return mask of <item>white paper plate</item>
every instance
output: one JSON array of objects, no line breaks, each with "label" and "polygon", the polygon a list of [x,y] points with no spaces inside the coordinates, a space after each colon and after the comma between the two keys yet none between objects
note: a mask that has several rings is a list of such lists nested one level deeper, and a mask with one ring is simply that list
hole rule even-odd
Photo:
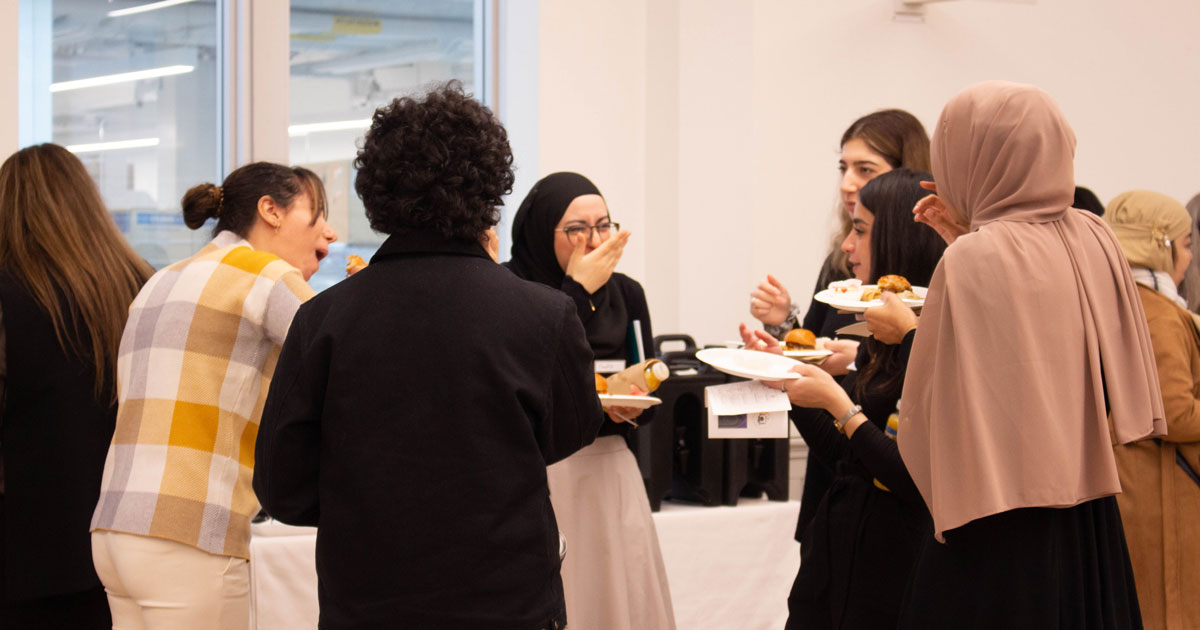
[{"label": "white paper plate", "polygon": [[[828,304],[840,311],[859,313],[864,312],[868,309],[883,306],[883,301],[878,299],[864,302],[860,299],[864,290],[873,288],[877,285],[864,285],[861,289],[844,293],[840,293],[827,289],[819,292],[813,297],[818,301]],[[916,299],[903,299],[905,303],[914,309],[923,306],[927,288],[914,286],[912,291],[920,297]]]},{"label": "white paper plate", "polygon": [[707,348],[696,353],[696,358],[712,366],[718,370],[731,375],[758,380],[786,380],[800,378],[800,374],[790,371],[801,362],[791,358],[769,353],[740,349],[716,348]]},{"label": "white paper plate", "polygon": [[824,359],[832,355],[833,351],[822,349],[817,350],[784,350],[782,354],[786,357],[793,358],[808,363],[819,363]]},{"label": "white paper plate", "polygon": [[644,395],[627,395],[597,394],[600,400],[603,408],[616,407],[628,407],[640,409],[648,408],[662,403],[663,401],[657,397]]}]

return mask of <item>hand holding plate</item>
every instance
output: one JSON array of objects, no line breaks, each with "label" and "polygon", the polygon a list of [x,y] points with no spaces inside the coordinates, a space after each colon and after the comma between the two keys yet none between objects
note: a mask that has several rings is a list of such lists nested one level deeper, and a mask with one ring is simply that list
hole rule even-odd
[{"label": "hand holding plate", "polygon": [[848,373],[848,367],[855,362],[860,342],[847,339],[832,339],[824,343],[824,348],[835,353],[819,364],[822,370],[834,376],[839,376]]},{"label": "hand holding plate", "polygon": [[893,293],[885,291],[881,296],[884,306],[867,309],[864,315],[870,332],[877,339],[885,344],[894,345],[901,343],[908,332],[915,329],[918,323],[917,315],[907,304]]}]

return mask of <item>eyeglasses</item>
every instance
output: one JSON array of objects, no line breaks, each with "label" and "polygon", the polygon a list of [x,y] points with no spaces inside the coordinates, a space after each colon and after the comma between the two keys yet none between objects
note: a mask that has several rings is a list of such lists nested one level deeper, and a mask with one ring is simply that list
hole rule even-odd
[{"label": "eyeglasses", "polygon": [[591,232],[594,230],[598,238],[602,241],[608,238],[614,233],[619,232],[620,228],[620,224],[615,222],[606,222],[594,226],[576,225],[558,229],[555,231],[560,231],[564,233],[569,240],[576,241],[585,238],[590,241],[591,237]]}]

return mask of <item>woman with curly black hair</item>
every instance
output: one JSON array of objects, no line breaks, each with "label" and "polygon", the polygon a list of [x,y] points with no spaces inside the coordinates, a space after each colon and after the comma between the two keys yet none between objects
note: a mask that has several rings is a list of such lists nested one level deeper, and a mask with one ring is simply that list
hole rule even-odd
[{"label": "woman with curly black hair", "polygon": [[255,489],[268,513],[287,523],[319,526],[317,557],[322,628],[397,627],[480,629],[564,628],[566,617],[559,567],[559,535],[547,488],[546,467],[592,442],[604,418],[593,388],[592,355],[572,301],[557,291],[518,279],[495,263],[494,230],[501,199],[513,185],[512,158],[503,126],[454,82],[420,97],[398,99],[377,111],[358,156],[356,185],[373,228],[390,235],[365,269],[314,298],[298,311],[281,355],[263,415],[256,451]]},{"label": "woman with curly black hair", "polygon": [[[665,570],[641,474],[624,438],[637,426],[631,421],[648,422],[653,412],[612,406],[595,443],[548,470],[552,504],[568,545],[562,571],[567,607],[574,630],[670,630],[675,625]],[[596,359],[596,372],[608,374],[653,356],[652,331],[645,293],[637,281],[613,270],[631,233],[613,222],[604,198],[592,182],[578,173],[560,172],[543,177],[530,191],[513,220],[513,259],[507,264],[518,276],[553,288],[572,298]],[[634,347],[633,327],[638,326],[643,347]]]}]

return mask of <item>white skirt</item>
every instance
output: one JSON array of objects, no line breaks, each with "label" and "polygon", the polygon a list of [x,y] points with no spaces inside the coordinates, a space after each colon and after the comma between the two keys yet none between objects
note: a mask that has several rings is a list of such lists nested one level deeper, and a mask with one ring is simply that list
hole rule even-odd
[{"label": "white skirt", "polygon": [[551,499],[559,527],[566,540],[566,556],[563,563],[562,574],[569,630],[674,630],[675,622],[664,565],[642,478],[633,455],[622,436],[602,436],[589,446],[547,469]]}]

